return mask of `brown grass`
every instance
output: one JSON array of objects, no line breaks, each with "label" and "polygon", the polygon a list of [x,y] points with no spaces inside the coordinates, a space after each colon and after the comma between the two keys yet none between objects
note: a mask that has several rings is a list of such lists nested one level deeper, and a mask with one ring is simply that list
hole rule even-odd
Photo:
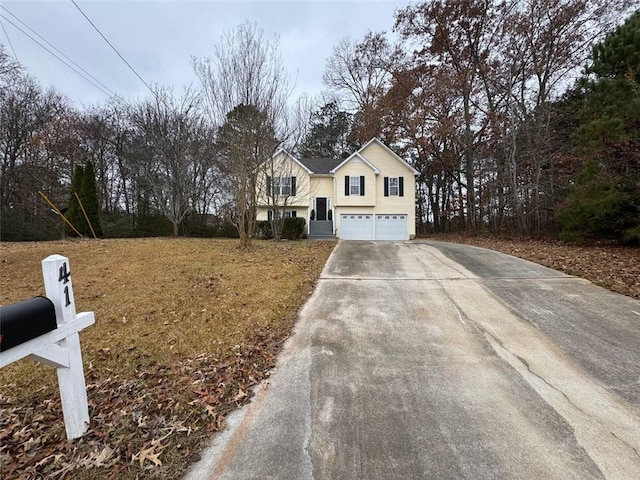
[{"label": "brown grass", "polygon": [[[75,443],[65,441],[54,371],[25,359],[0,371],[0,441],[0,473],[5,478],[19,478],[33,474],[80,478],[104,477],[123,478],[179,478],[209,432],[219,429],[225,414],[236,405],[246,401],[248,389],[268,373],[275,354],[293,324],[298,309],[311,292],[314,284],[335,242],[257,242],[250,252],[239,251],[237,241],[198,239],[139,239],[2,244],[0,248],[0,303],[7,304],[44,293],[40,261],[55,252],[70,258],[77,311],[94,310],[97,323],[81,333],[93,424],[88,435]],[[31,448],[24,447],[24,427],[33,439]],[[30,417],[48,413],[53,407],[53,414],[42,418],[36,426]],[[152,459],[155,452],[160,465]]]}]

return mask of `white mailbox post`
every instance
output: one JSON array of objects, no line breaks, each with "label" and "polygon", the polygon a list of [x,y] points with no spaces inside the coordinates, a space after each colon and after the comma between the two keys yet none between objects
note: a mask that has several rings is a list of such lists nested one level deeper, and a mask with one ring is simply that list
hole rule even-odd
[{"label": "white mailbox post", "polygon": [[82,436],[88,430],[89,418],[87,396],[79,336],[79,331],[95,323],[94,312],[83,312],[76,315],[69,262],[68,258],[60,255],[51,255],[42,261],[42,267],[46,296],[54,303],[57,328],[49,332],[27,341],[0,353],[0,368],[26,357],[56,368],[67,438],[74,439]]}]

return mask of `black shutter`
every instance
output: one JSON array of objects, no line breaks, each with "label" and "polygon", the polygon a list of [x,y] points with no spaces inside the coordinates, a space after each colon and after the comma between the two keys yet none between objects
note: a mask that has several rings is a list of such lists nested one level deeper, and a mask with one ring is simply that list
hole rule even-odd
[{"label": "black shutter", "polygon": [[267,196],[271,196],[272,183],[271,178],[271,177],[267,175],[266,178],[266,191]]},{"label": "black shutter", "polygon": [[272,221],[273,217],[273,212],[274,211],[270,210],[268,212],[268,221]]},{"label": "black shutter", "polygon": [[291,196],[295,196],[296,194],[296,178],[297,177],[293,176],[291,178]]},{"label": "black shutter", "polygon": [[[291,212],[291,216],[292,218],[296,218],[297,217],[297,213],[296,210],[292,210]],[[293,178],[295,178],[294,176]]]},{"label": "black shutter", "polygon": [[402,197],[404,196],[404,179],[403,177],[399,177],[399,196]]},{"label": "black shutter", "polygon": [[389,196],[389,177],[384,177],[384,196],[387,197]]},{"label": "black shutter", "polygon": [[360,195],[363,196],[365,195],[365,178],[364,176],[360,176]]},{"label": "black shutter", "polygon": [[345,196],[349,196],[350,192],[350,178],[349,176],[345,176]]}]

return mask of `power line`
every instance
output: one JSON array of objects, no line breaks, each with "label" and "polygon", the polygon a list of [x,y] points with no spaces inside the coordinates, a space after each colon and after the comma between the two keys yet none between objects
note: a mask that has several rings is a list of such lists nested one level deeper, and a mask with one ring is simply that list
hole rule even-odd
[{"label": "power line", "polygon": [[108,96],[114,95],[108,92],[77,70],[75,68],[49,49],[9,19],[7,17],[0,13],[0,17],[12,25],[21,32],[65,65],[82,78],[91,84],[103,93]]},{"label": "power line", "polygon": [[57,48],[43,37],[37,32],[19,18],[5,7],[0,4],[0,8],[4,9],[8,13],[24,26],[57,52],[87,75],[92,79],[103,87],[104,87],[112,96],[116,94],[107,86],[99,80],[77,63]]},{"label": "power line", "polygon": [[14,48],[6,30],[3,22],[0,22],[0,26],[1,25],[10,47],[13,53],[15,61],[19,61]]},{"label": "power line", "polygon": [[70,0],[73,4],[84,17],[100,35],[105,41],[113,50],[128,67],[140,80],[152,94],[158,98],[156,93],[153,90],[138,73],[129,63],[118,51],[105,36],[96,26],[83,11],[78,5],[75,0]]}]

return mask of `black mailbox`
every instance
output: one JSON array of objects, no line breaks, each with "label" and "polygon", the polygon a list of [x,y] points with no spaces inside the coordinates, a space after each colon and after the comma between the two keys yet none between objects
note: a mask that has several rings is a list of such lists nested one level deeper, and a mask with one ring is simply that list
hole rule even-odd
[{"label": "black mailbox", "polygon": [[39,296],[28,300],[6,306],[0,307],[0,351],[4,351],[51,331],[57,328],[54,303],[46,297]]}]

